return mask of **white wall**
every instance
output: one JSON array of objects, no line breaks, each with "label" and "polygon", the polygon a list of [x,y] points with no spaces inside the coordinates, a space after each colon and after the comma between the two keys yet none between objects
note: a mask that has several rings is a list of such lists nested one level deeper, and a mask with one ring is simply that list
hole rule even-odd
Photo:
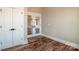
[{"label": "white wall", "polygon": [[58,38],[64,40],[72,42],[79,44],[79,8],[43,8],[43,13],[42,26],[42,30],[43,34]]}]

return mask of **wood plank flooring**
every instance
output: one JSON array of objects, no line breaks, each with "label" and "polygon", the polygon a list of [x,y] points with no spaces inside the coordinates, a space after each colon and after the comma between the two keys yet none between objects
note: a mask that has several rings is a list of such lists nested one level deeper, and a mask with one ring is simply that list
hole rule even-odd
[{"label": "wood plank flooring", "polygon": [[37,36],[37,37],[28,38],[28,44],[20,45],[13,47],[5,49],[2,50],[4,51],[79,51],[79,49],[75,48],[72,47],[61,43],[53,40],[46,37],[41,36]]}]

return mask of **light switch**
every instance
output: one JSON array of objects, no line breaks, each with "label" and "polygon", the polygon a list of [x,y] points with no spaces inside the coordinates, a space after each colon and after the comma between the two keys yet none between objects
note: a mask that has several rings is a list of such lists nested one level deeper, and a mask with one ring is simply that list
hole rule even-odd
[{"label": "light switch", "polygon": [[0,27],[1,28],[2,28],[1,24]]},{"label": "light switch", "polygon": [[50,24],[47,25],[50,26]]}]

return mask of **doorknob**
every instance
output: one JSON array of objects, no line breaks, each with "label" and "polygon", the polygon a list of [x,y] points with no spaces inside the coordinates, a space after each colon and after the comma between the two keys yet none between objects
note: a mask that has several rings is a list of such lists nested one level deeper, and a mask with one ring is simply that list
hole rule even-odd
[{"label": "doorknob", "polygon": [[13,31],[15,30],[17,30],[13,28],[9,30]]}]

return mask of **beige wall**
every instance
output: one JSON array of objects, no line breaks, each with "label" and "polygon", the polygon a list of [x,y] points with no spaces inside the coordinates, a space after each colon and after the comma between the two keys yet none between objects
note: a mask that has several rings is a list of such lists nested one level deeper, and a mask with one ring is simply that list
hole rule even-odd
[{"label": "beige wall", "polygon": [[42,18],[43,16],[42,23],[42,30],[43,34],[44,34],[54,37],[64,40],[77,43],[79,44],[79,8],[43,8],[43,14]]},{"label": "beige wall", "polygon": [[28,7],[28,12],[30,12],[41,13],[42,12],[42,8],[40,7]]},{"label": "beige wall", "polygon": [[27,7],[29,8],[25,7],[24,10],[26,14],[28,10],[28,12],[30,12],[41,13],[42,13],[42,7]]}]

